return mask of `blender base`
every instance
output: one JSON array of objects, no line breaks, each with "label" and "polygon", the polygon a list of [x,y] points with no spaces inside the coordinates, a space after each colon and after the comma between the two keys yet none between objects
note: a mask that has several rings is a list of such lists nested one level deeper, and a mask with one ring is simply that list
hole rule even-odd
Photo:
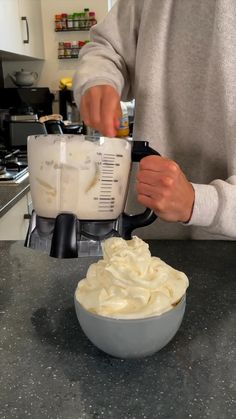
[{"label": "blender base", "polygon": [[25,246],[34,249],[40,250],[56,258],[66,258],[89,257],[91,256],[98,257],[102,256],[102,241],[110,237],[121,236],[120,232],[119,219],[111,220],[78,220],[74,214],[59,214],[56,219],[50,218],[40,217],[33,211],[29,228],[25,242]]}]

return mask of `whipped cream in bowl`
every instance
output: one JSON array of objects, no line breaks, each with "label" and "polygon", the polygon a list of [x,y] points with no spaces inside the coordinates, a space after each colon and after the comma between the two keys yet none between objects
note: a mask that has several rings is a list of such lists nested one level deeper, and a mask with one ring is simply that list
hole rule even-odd
[{"label": "whipped cream in bowl", "polygon": [[185,309],[185,295],[189,284],[187,276],[183,273],[173,268],[157,257],[151,255],[148,244],[136,236],[129,240],[125,240],[119,237],[108,238],[103,244],[103,258],[89,267],[86,277],[79,282],[75,294],[75,306],[78,319],[83,330],[87,336],[98,348],[111,355],[123,358],[131,358],[149,355],[159,350],[169,342],[176,333],[182,321]]}]

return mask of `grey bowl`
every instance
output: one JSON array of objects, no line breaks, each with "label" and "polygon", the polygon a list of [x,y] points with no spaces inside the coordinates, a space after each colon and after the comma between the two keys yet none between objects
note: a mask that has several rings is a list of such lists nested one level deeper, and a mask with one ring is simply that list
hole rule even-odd
[{"label": "grey bowl", "polygon": [[76,312],[80,325],[85,334],[91,342],[101,350],[110,355],[120,358],[139,358],[151,355],[163,348],[174,337],[180,326],[184,315],[186,303],[185,295],[174,308],[167,312],[161,315],[140,319],[117,319],[101,316],[90,312],[83,308],[76,298],[74,299]]}]

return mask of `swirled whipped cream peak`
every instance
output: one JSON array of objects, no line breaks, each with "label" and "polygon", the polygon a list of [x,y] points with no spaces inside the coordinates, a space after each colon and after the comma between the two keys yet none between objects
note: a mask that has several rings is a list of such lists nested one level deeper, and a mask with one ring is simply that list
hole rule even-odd
[{"label": "swirled whipped cream peak", "polygon": [[119,237],[112,237],[103,242],[103,259],[89,266],[86,277],[79,282],[76,291],[76,298],[85,309],[94,313],[108,317],[124,319],[133,319],[142,318],[159,315],[173,308],[180,300],[184,295],[189,284],[187,276],[183,273],[173,268],[157,257],[151,255],[148,244],[138,237],[134,236],[131,240],[125,240]]}]

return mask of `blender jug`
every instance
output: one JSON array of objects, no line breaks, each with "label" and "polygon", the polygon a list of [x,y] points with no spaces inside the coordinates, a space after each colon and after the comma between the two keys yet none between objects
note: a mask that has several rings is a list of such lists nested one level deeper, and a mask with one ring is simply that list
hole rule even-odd
[{"label": "blender jug", "polygon": [[25,246],[46,250],[52,257],[100,256],[102,254],[101,241],[111,236],[121,236],[126,239],[131,238],[131,233],[135,228],[150,224],[156,219],[155,213],[148,209],[139,215],[129,215],[124,213],[132,161],[138,161],[147,154],[159,154],[150,148],[147,142],[140,141],[136,142],[126,138],[93,137],[82,135],[66,135],[38,135],[28,137],[28,161],[31,193],[34,210],[26,240]]}]

